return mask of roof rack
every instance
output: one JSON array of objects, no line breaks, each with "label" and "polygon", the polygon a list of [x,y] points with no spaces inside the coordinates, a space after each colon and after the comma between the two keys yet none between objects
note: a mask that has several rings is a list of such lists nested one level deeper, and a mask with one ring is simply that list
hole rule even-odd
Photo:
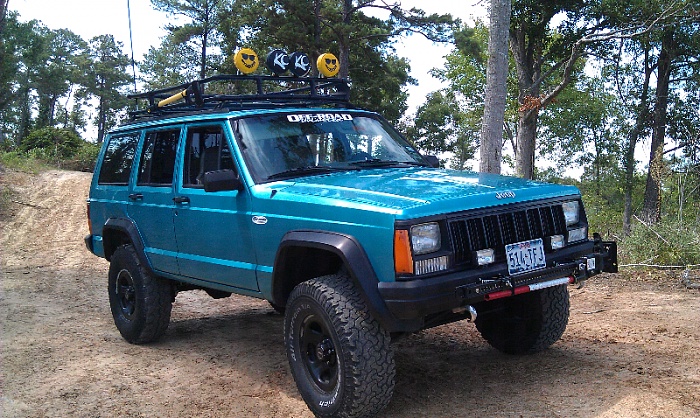
[{"label": "roof rack", "polygon": [[[333,105],[337,107],[353,107],[349,100],[350,89],[347,81],[343,79],[303,77],[232,75],[218,75],[194,81],[175,86],[126,96],[135,99],[147,99],[148,108],[129,112],[132,121],[175,114],[206,112],[219,112],[233,110],[290,106],[317,105]],[[234,86],[239,90],[246,89],[253,93],[229,94],[205,94],[205,85],[214,82],[229,82],[229,89]]]}]

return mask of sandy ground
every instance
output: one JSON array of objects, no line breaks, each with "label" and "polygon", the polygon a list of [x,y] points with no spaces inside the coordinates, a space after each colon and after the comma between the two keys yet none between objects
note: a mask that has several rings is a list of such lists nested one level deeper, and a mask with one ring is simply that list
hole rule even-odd
[{"label": "sandy ground", "polygon": [[[163,339],[154,345],[136,346],[124,342],[113,324],[106,295],[107,262],[89,254],[81,240],[86,233],[85,204],[90,176],[84,173],[52,171],[35,176],[0,170],[0,187],[12,187],[15,201],[0,221],[0,417],[311,417],[296,389],[283,351],[282,316],[274,313],[265,302],[239,296],[215,301],[201,291],[180,293],[175,301],[171,326]],[[471,323],[456,323],[413,334],[393,344],[397,361],[396,393],[384,417],[700,417],[700,292],[684,288],[675,277],[657,273],[629,274],[594,278],[582,289],[571,288],[571,319],[563,339],[541,354],[522,357],[505,356],[486,345]]]}]

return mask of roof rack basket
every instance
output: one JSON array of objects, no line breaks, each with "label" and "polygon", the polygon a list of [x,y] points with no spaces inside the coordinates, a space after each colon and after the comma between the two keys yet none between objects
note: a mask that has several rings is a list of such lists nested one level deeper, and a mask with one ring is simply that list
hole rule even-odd
[{"label": "roof rack basket", "polygon": [[[130,98],[147,100],[147,108],[130,112],[129,114],[132,120],[198,112],[218,112],[234,110],[312,105],[332,105],[336,107],[353,107],[349,100],[350,89],[347,81],[343,79],[304,77],[229,75],[217,75],[211,77],[190,82],[175,86],[126,96]],[[245,93],[205,93],[205,86],[210,83],[226,83],[223,90],[232,90]]]}]

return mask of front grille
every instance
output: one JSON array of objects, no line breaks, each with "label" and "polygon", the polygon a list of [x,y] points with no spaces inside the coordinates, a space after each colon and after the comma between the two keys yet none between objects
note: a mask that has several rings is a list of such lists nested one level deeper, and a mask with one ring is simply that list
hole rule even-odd
[{"label": "front grille", "polygon": [[455,261],[458,266],[472,263],[474,251],[490,248],[494,249],[497,261],[503,260],[505,256],[505,245],[518,242],[555,235],[565,235],[566,228],[563,210],[560,204],[537,207],[521,208],[489,215],[467,216],[448,220],[450,237],[455,254]]}]

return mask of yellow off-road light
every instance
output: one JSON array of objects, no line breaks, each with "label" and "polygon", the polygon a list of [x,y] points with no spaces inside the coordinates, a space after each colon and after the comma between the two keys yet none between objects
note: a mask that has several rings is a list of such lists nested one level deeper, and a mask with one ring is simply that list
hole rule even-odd
[{"label": "yellow off-road light", "polygon": [[333,77],[338,74],[340,66],[339,65],[339,61],[336,56],[331,53],[324,53],[319,56],[317,60],[317,66],[319,73],[326,77]]},{"label": "yellow off-road light", "polygon": [[237,52],[234,57],[234,63],[236,67],[241,73],[246,74],[251,74],[258,68],[259,64],[259,59],[257,54],[252,49],[248,48],[243,48]]}]

